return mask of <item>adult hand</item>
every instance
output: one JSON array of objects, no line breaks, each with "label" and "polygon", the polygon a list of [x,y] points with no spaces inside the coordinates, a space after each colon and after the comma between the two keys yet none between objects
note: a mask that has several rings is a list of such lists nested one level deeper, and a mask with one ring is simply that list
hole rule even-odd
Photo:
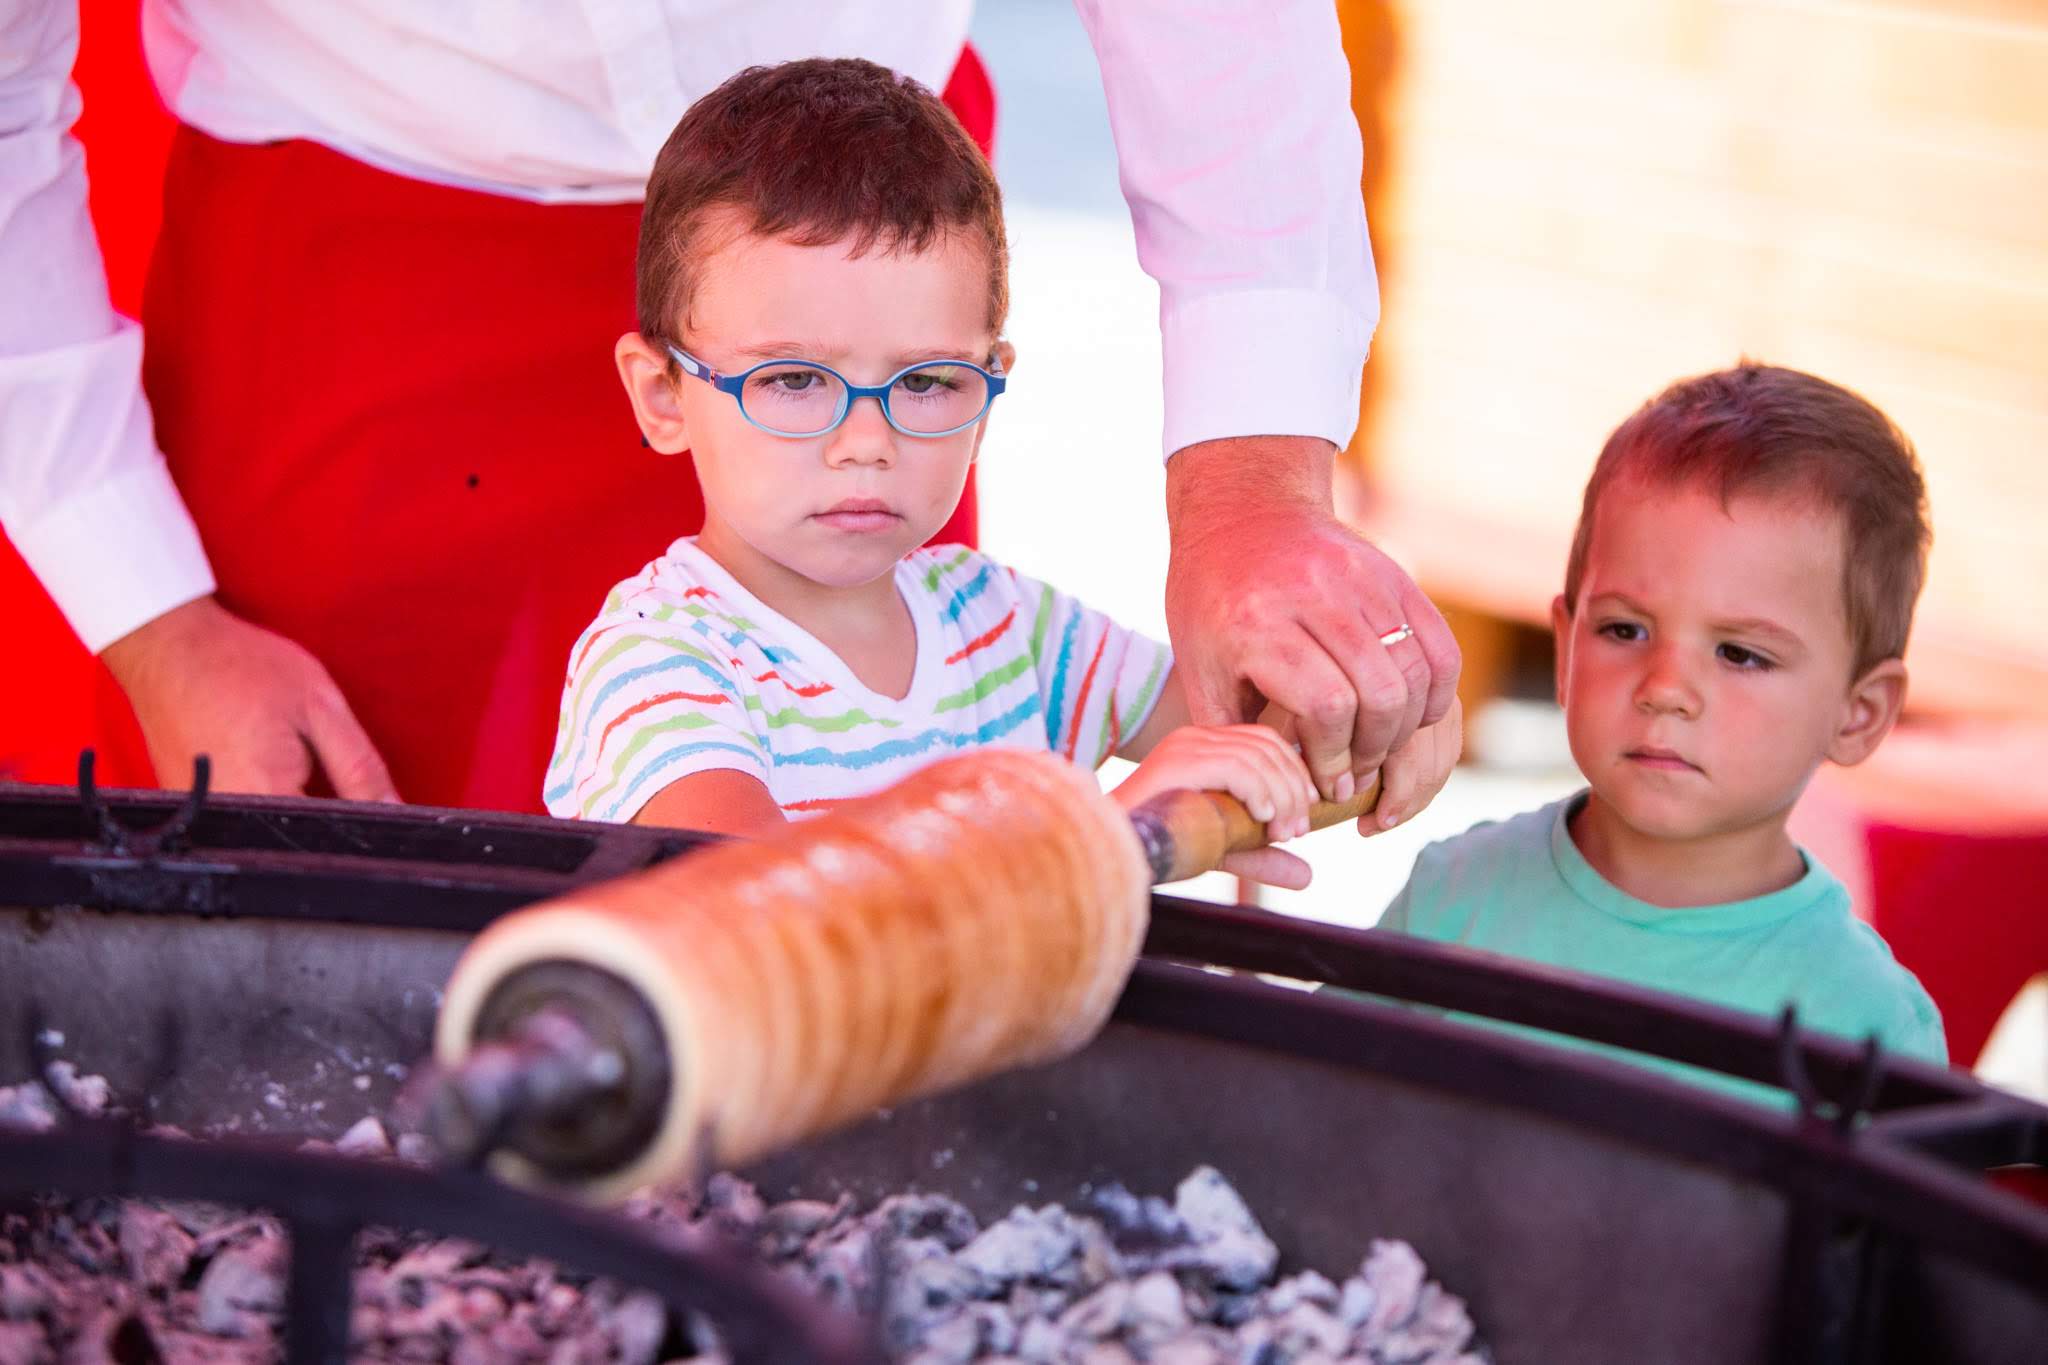
[{"label": "adult hand", "polygon": [[[1304,759],[1320,793],[1341,801],[1421,726],[1442,720],[1451,706],[1460,663],[1458,647],[1441,615],[1403,570],[1333,516],[1334,446],[1306,437],[1258,436],[1203,442],[1177,451],[1167,463],[1167,505],[1172,545],[1166,599],[1169,630],[1195,722],[1212,725],[1251,720],[1269,702],[1295,715]],[[1406,624],[1414,636],[1386,646],[1377,638]]]},{"label": "adult hand", "polygon": [[230,613],[209,596],[175,608],[108,646],[101,655],[134,707],[159,779],[169,784],[188,780],[197,753],[210,755],[212,787],[217,790],[265,794],[303,793],[317,760],[338,796],[355,800],[396,801],[398,797],[386,767],[325,668],[302,646]]}]

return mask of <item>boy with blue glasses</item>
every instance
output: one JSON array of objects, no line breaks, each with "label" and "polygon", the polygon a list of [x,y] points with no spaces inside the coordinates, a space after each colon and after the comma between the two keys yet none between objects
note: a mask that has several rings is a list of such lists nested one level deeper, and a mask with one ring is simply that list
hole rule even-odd
[{"label": "boy with blue glasses", "polygon": [[[882,788],[936,757],[983,745],[1052,749],[1092,768],[1113,753],[1142,761],[1116,794],[1127,803],[1175,786],[1230,790],[1280,839],[1303,832],[1314,790],[1296,749],[1267,727],[1193,728],[1166,649],[969,548],[923,546],[952,513],[1015,355],[1000,333],[1007,309],[1007,250],[998,189],[986,161],[934,96],[868,62],[815,59],[741,73],[692,107],[659,155],[647,190],[638,263],[638,330],[620,339],[615,357],[645,438],[658,452],[693,455],[706,503],[705,526],[616,588],[573,652],[544,800],[556,815],[752,833]],[[1382,821],[1404,819],[1440,787],[1457,755],[1455,717],[1387,763]],[[1264,849],[1232,869],[1281,884],[1304,885],[1307,868],[1290,854]]]}]

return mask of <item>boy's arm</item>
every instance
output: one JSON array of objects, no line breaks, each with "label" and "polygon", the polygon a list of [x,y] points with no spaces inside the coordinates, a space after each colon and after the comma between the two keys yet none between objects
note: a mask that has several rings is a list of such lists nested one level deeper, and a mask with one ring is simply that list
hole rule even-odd
[{"label": "boy's arm", "polygon": [[1173,731],[1191,723],[1191,711],[1183,688],[1179,668],[1171,667],[1162,683],[1159,699],[1143,725],[1116,750],[1116,756],[1134,762],[1143,761],[1164,737]]},{"label": "boy's arm", "polygon": [[713,769],[689,775],[665,787],[638,811],[631,823],[742,836],[759,836],[788,822],[766,786],[753,775],[733,769]]}]

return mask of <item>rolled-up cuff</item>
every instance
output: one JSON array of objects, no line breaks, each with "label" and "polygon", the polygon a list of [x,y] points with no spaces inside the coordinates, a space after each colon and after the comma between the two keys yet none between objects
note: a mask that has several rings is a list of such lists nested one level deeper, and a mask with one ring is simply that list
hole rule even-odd
[{"label": "rolled-up cuff", "polygon": [[1201,441],[1253,435],[1299,435],[1321,437],[1343,448],[1356,430],[1363,368],[1371,339],[1371,321],[1329,293],[1303,289],[1247,291],[1205,295],[1162,311],[1166,455]]},{"label": "rolled-up cuff", "polygon": [[95,653],[161,614],[213,591],[216,585],[196,528],[160,458],[117,474],[71,496],[26,527],[9,527],[9,537],[86,646]]}]

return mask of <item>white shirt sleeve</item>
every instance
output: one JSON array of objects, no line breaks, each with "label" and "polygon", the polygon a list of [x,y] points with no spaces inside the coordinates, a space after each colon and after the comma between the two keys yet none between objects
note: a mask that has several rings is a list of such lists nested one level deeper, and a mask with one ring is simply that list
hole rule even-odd
[{"label": "white shirt sleeve", "polygon": [[1356,427],[1361,374],[1380,306],[1360,190],[1363,145],[1350,102],[1350,75],[1332,0],[1075,0],[1100,62],[1125,197],[1131,208],[1141,266],[1160,284],[1167,454],[1204,440],[1259,434],[1320,436],[1343,447]]},{"label": "white shirt sleeve", "polygon": [[88,210],[82,148],[69,131],[81,104],[70,74],[78,47],[78,5],[30,0],[0,0],[0,513],[0,525],[88,647],[97,651],[153,617],[213,590],[213,579],[196,531],[155,444],[151,416],[140,385],[141,331],[113,311]]}]

